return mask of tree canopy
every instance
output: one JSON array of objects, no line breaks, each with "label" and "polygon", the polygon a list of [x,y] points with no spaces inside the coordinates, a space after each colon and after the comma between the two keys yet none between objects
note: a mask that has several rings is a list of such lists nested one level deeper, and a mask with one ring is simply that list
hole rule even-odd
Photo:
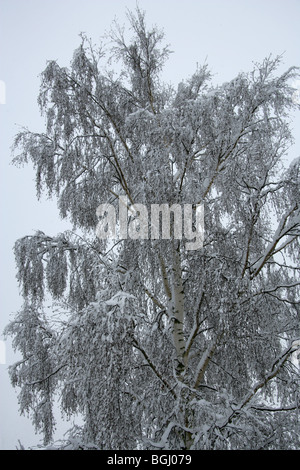
[{"label": "tree canopy", "polygon": [[[268,57],[248,73],[241,73],[230,82],[214,87],[208,66],[198,67],[193,75],[176,88],[161,82],[161,72],[170,52],[162,32],[156,28],[147,29],[143,12],[128,13],[132,37],[128,39],[121,27],[115,25],[110,36],[109,48],[96,47],[84,34],[68,68],[50,60],[41,76],[41,86],[38,101],[45,120],[45,132],[40,134],[24,129],[15,137],[15,164],[34,162],[38,198],[44,193],[56,198],[61,217],[70,221],[70,230],[51,237],[40,231],[17,240],[15,246],[17,277],[24,300],[23,306],[6,329],[23,359],[10,367],[11,382],[20,389],[19,400],[21,413],[30,413],[36,429],[43,433],[46,444],[51,442],[55,425],[53,404],[59,392],[61,409],[66,419],[80,413],[84,425],[74,431],[81,448],[115,449],[299,449],[298,411],[299,403],[299,308],[300,159],[284,163],[293,140],[289,123],[290,111],[298,107],[291,84],[298,71],[294,66],[281,75],[276,74],[281,58]],[[203,248],[186,251],[184,239],[100,239],[96,235],[98,205],[109,202],[118,212],[120,196],[126,196],[130,205],[172,204],[203,204],[205,233]],[[109,68],[113,59],[117,68],[115,73]]]}]

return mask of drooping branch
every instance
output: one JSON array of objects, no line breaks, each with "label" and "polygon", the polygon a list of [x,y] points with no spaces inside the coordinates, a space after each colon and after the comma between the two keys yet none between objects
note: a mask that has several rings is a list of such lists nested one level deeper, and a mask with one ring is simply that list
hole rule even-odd
[{"label": "drooping branch", "polygon": [[233,419],[239,415],[243,409],[251,400],[257,393],[260,390],[266,386],[272,379],[276,377],[292,353],[294,353],[299,347],[293,342],[289,347],[285,349],[282,353],[273,363],[271,367],[271,371],[264,377],[264,379],[256,383],[252,388],[245,396],[237,406],[235,406],[233,410],[227,418],[223,422],[219,427],[221,429],[225,428],[229,424],[231,423]]},{"label": "drooping branch", "polygon": [[169,391],[173,396],[175,399],[177,395],[174,390],[174,387],[171,387],[170,385],[158,370],[157,368],[146,352],[139,344],[135,338],[133,338],[132,341],[133,346],[142,353],[143,356],[149,366],[157,377]]},{"label": "drooping branch", "polygon": [[32,382],[25,382],[25,385],[28,386],[32,386],[40,384],[46,381],[50,378],[55,375],[62,369],[68,365],[69,364],[64,364],[60,366],[45,377],[36,380]]},{"label": "drooping branch", "polygon": [[[294,221],[292,220],[290,224],[287,224],[288,220],[292,214],[296,212],[299,206],[296,204],[282,216],[272,240],[267,247],[263,255],[255,261],[254,261],[250,267],[251,271],[251,279],[255,278],[260,272],[266,263],[271,257],[271,256],[280,251],[286,246],[285,244],[280,248],[276,249],[278,244],[281,239],[290,234],[293,233],[293,230],[300,225],[298,218]],[[294,240],[292,238],[289,242]]]},{"label": "drooping branch", "polygon": [[274,408],[273,407],[269,407],[262,405],[261,406],[257,405],[251,405],[250,408],[258,411],[269,412],[273,413],[280,412],[287,412],[297,410],[299,409],[299,407],[296,403],[295,405],[286,406]]}]

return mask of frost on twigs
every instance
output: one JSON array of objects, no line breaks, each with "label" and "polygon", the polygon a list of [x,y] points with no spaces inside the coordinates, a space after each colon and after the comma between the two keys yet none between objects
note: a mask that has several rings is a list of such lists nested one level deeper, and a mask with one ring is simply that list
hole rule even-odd
[{"label": "frost on twigs", "polygon": [[[293,140],[289,124],[290,112],[298,109],[292,84],[297,78],[297,69],[292,67],[282,74],[278,74],[281,58],[268,57],[251,72],[241,74],[224,84],[213,86],[207,65],[198,67],[192,76],[175,87],[163,85],[160,73],[169,53],[158,28],[147,29],[144,13],[129,14],[132,37],[128,40],[119,26],[110,35],[111,56],[104,55],[108,48],[95,48],[84,35],[67,68],[51,60],[42,75],[39,103],[46,121],[44,133],[40,134],[24,129],[15,139],[15,163],[32,162],[36,171],[37,196],[45,192],[57,198],[60,215],[71,223],[72,230],[51,237],[39,231],[17,240],[15,246],[17,277],[24,304],[6,329],[22,358],[9,369],[13,385],[19,388],[20,412],[30,414],[37,430],[43,433],[46,445],[55,446],[52,441],[55,424],[53,405],[58,396],[64,419],[81,416],[83,424],[77,434],[68,440],[65,447],[111,449],[299,449],[297,426],[299,369],[296,358],[299,333],[299,244],[300,224],[299,159],[295,159],[286,169],[284,163]],[[170,217],[170,237],[101,239],[96,236],[100,204],[109,204],[119,221],[123,201],[148,208],[153,204],[204,206],[204,247],[190,251],[185,249],[185,240],[175,236],[175,217]],[[115,227],[117,233],[132,229],[133,214],[129,212],[128,219]],[[106,71],[113,61],[118,60],[118,76]]]}]

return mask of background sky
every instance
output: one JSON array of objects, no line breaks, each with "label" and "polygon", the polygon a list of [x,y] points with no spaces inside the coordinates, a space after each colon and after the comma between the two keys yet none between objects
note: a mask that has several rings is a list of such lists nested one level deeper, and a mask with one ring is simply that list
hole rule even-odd
[{"label": "background sky", "polygon": [[[54,202],[43,199],[38,203],[35,194],[34,174],[31,167],[17,168],[11,165],[11,144],[21,125],[33,131],[43,131],[43,120],[40,116],[37,101],[39,86],[39,75],[45,67],[47,60],[55,60],[62,66],[69,66],[74,49],[80,45],[79,32],[85,32],[96,44],[109,28],[116,17],[122,25],[126,22],[126,8],[133,10],[136,5],[136,0],[0,0],[0,80],[0,151],[0,215],[1,219],[0,242],[0,333],[22,304],[15,277],[15,266],[12,248],[15,240],[38,229],[52,236],[69,227],[67,223],[60,220]],[[197,64],[207,63],[214,76],[214,83],[219,84],[232,79],[241,71],[250,71],[256,62],[262,62],[265,57],[284,54],[279,73],[294,65],[300,66],[300,0],[139,0],[139,6],[145,11],[148,25],[156,25],[164,30],[166,41],[174,52],[167,63],[163,75],[165,81],[175,84],[188,77],[195,71]],[[0,364],[0,449],[15,449],[19,439],[25,447],[38,445],[42,436],[36,435],[28,417],[19,417],[16,391],[11,387],[7,372],[8,366],[18,359],[12,349],[10,341],[5,341],[5,364]],[[293,118],[295,145],[290,151],[290,159],[300,155],[300,116],[298,111]],[[59,421],[56,436],[60,438],[69,426]],[[1,93],[5,82],[5,98]]]}]

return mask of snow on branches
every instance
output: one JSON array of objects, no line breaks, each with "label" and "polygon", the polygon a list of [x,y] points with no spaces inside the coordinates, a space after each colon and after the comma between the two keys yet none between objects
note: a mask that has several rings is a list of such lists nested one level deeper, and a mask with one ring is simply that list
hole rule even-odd
[{"label": "snow on branches", "polygon": [[[7,328],[23,358],[11,368],[12,383],[19,387],[21,412],[31,412],[36,427],[44,432],[46,442],[50,442],[55,424],[52,409],[55,392],[60,392],[62,410],[68,418],[79,413],[84,421],[80,432],[81,448],[120,449],[166,448],[171,449],[201,449],[298,448],[299,440],[296,430],[299,374],[294,346],[299,336],[299,158],[285,170],[282,163],[293,141],[288,120],[292,109],[299,108],[291,84],[298,77],[295,66],[277,75],[281,59],[269,57],[249,73],[243,73],[221,86],[213,86],[207,66],[198,67],[194,75],[174,88],[161,83],[160,72],[170,51],[163,43],[163,34],[155,28],[148,31],[143,13],[138,9],[136,15],[128,14],[134,37],[128,42],[120,26],[111,33],[113,43],[110,56],[119,61],[121,72],[118,77],[108,71],[104,48],[96,49],[84,36],[68,68],[50,61],[42,75],[39,103],[46,120],[45,133],[39,134],[24,129],[15,139],[16,163],[32,162],[36,171],[37,196],[44,191],[56,196],[61,216],[71,222],[73,229],[53,237],[40,232],[22,237],[15,245],[17,275],[25,305]],[[174,223],[170,217],[170,238],[99,240],[96,233],[98,205],[107,204],[117,212],[122,199],[148,208],[153,204],[203,204],[205,232],[203,247],[189,251],[185,249],[183,240],[174,236]]]}]

